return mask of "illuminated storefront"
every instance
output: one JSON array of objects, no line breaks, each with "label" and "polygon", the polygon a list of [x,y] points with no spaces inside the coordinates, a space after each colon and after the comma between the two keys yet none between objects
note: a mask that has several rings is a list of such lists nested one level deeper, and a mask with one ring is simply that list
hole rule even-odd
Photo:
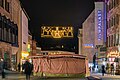
[{"label": "illuminated storefront", "polygon": [[24,52],[23,50],[22,55],[22,59],[27,59],[29,55],[29,53],[28,52]]},{"label": "illuminated storefront", "polygon": [[[119,20],[120,16],[120,9],[119,11],[120,1],[118,0],[107,0],[107,8],[108,6],[107,13],[107,20],[108,24],[107,31],[107,48],[108,46],[107,50],[108,54],[107,55],[108,59],[108,63],[112,64],[110,63],[119,63],[120,61],[119,62],[120,55],[120,51],[119,47],[120,41],[120,27],[119,29],[120,23],[119,24],[120,18]],[[119,67],[116,67],[116,71],[118,68]],[[116,59],[118,59],[118,61],[116,62]]]}]

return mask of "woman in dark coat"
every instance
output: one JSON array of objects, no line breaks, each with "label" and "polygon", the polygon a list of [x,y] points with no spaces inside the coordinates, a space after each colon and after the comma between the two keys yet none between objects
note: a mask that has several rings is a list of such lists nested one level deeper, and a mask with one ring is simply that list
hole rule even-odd
[{"label": "woman in dark coat", "polygon": [[32,64],[27,60],[26,61],[23,66],[24,71],[26,75],[26,80],[30,80],[30,76],[32,72],[33,68]]},{"label": "woman in dark coat", "polygon": [[0,62],[0,66],[2,73],[1,71],[2,77],[3,78],[5,78],[5,70],[4,72],[5,68],[5,63],[3,59],[2,58]]},{"label": "woman in dark coat", "polygon": [[104,76],[105,72],[105,67],[106,66],[102,65],[102,76]]}]

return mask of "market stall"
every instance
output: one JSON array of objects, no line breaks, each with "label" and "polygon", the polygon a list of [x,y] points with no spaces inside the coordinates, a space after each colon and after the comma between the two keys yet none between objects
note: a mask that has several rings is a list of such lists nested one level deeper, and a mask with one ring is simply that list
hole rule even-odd
[{"label": "market stall", "polygon": [[89,69],[86,67],[89,67],[85,65],[89,63],[85,63],[88,62],[85,57],[85,56],[74,54],[54,54],[50,55],[41,55],[33,56],[31,57],[33,61],[34,69],[34,75],[41,76],[53,76],[57,77],[57,76],[61,77],[74,76],[75,74],[75,76],[79,75],[77,76],[81,75],[85,76],[86,72],[86,70],[87,70]]}]

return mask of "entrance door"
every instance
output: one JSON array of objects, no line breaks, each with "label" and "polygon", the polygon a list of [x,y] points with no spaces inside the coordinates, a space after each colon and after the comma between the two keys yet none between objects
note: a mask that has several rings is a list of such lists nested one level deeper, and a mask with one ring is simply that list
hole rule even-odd
[{"label": "entrance door", "polygon": [[4,55],[5,67],[5,68],[9,69],[10,67],[10,63],[11,63],[10,59],[10,55],[9,52],[5,52]]},{"label": "entrance door", "polygon": [[0,60],[2,57],[2,49],[0,47]]}]

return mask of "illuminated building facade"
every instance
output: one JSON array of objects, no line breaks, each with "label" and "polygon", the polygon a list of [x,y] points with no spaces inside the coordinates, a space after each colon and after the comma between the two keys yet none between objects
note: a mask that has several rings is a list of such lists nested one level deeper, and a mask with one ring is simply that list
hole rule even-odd
[{"label": "illuminated building facade", "polygon": [[0,0],[0,59],[3,58],[4,58],[4,59],[6,63],[6,67],[10,69],[12,68],[10,67],[14,67],[15,69],[16,60],[15,58],[17,57],[17,53],[19,48],[19,43],[17,42],[19,42],[18,38],[19,34],[18,36],[19,33],[18,33],[20,25],[20,19],[19,21],[20,17],[19,18],[20,14],[20,2],[17,0]]},{"label": "illuminated building facade", "polygon": [[32,37],[31,33],[29,33],[28,40],[27,52],[28,52],[30,56],[36,55],[37,51],[36,53],[36,41],[32,39],[33,35]]},{"label": "illuminated building facade", "polygon": [[83,34],[82,29],[79,29],[78,34],[78,41],[79,45],[78,46],[79,50],[79,54],[82,54],[82,40]]},{"label": "illuminated building facade", "polygon": [[[23,9],[21,6],[21,4],[19,0],[0,0],[0,58],[4,58],[5,62],[6,60],[7,66],[6,64],[7,68],[12,69],[16,69],[16,65],[20,62],[22,49],[23,49],[22,46],[22,44],[24,37],[22,37],[24,33],[22,35],[22,29],[25,30],[26,34],[25,35],[29,33],[28,32],[28,23],[26,23],[25,17],[23,20],[23,14],[25,13],[26,16],[25,10],[24,12]],[[27,36],[28,39],[28,36],[28,35]],[[28,17],[27,18],[28,20]],[[29,39],[26,40],[29,41],[27,40]]]},{"label": "illuminated building facade", "polygon": [[41,29],[41,37],[45,37],[58,38],[71,37],[73,37],[73,27],[71,26],[66,26],[68,27],[62,26],[42,26]]},{"label": "illuminated building facade", "polygon": [[100,1],[98,0],[98,2],[95,2],[95,46],[97,50],[96,53],[98,55],[96,55],[100,60],[99,59],[100,62],[98,63],[102,64],[103,60],[104,61],[106,60],[104,59],[106,56],[106,37],[107,33],[106,32],[106,28],[107,24],[106,23],[107,19],[106,12],[106,3],[104,1]]},{"label": "illuminated building facade", "polygon": [[94,37],[95,33],[95,18],[94,20],[95,15],[95,11],[93,11],[84,22],[82,26],[83,27],[83,31],[82,42],[82,54],[87,56],[87,57],[89,61],[90,64],[91,62],[92,64],[93,56],[95,53],[95,46],[94,48],[95,40],[95,35]]},{"label": "illuminated building facade", "polygon": [[[88,58],[90,63],[93,63],[93,56],[96,55],[96,57],[100,59],[104,57],[106,57],[106,6],[105,2],[101,1],[97,1],[99,2],[95,2],[95,8],[85,21],[83,24],[83,38],[82,42],[83,40],[82,47],[82,53],[86,55]],[[98,63],[99,65],[99,62],[96,62],[96,64]],[[101,62],[100,63],[101,65]]]},{"label": "illuminated building facade", "polygon": [[[29,44],[28,44],[28,36],[30,35],[28,34],[28,19],[30,18],[27,16],[26,11],[22,8],[22,10],[21,10],[21,28],[20,28],[21,35],[20,36],[21,36],[21,45],[20,44],[21,54],[20,54],[20,60],[19,61],[21,60],[22,61],[22,60],[25,60],[27,58],[27,56],[29,56],[29,51],[28,51]],[[22,59],[22,60],[21,60]]]},{"label": "illuminated building facade", "polygon": [[107,20],[108,24],[107,31],[107,57],[109,62],[112,63],[115,61],[115,58],[119,58],[120,54],[120,0],[107,0]]}]

